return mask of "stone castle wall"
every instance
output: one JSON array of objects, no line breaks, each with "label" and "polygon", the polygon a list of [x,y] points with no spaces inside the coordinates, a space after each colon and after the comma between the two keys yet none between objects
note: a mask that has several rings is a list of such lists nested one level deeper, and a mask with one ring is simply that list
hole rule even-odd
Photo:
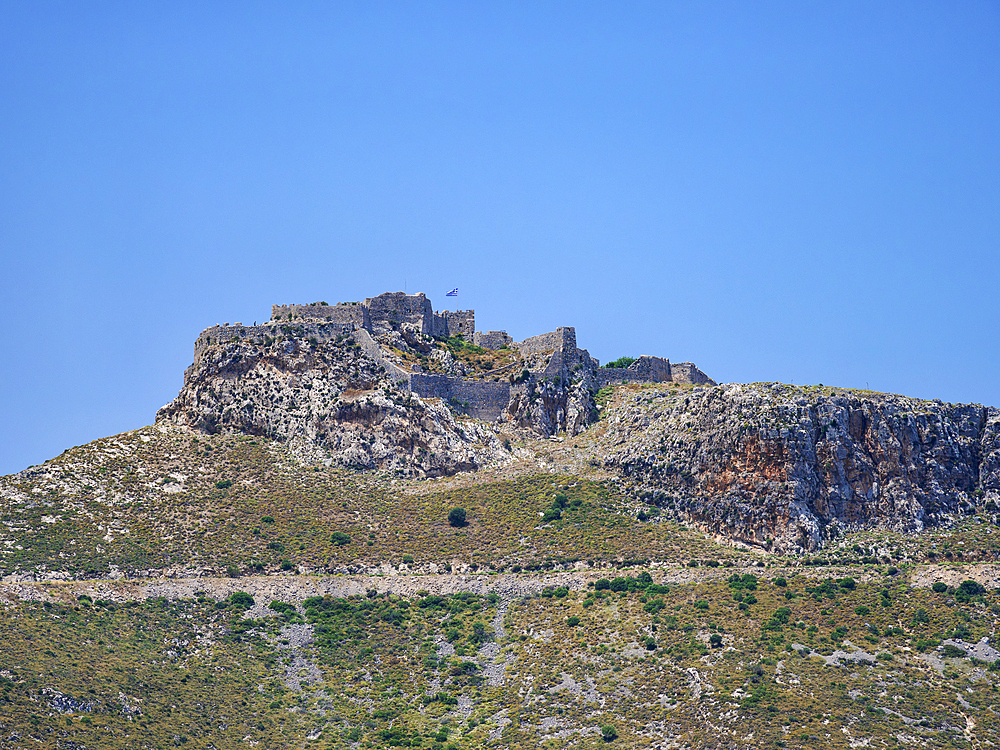
[{"label": "stone castle wall", "polygon": [[712,379],[691,362],[677,363],[671,365],[672,381],[679,383],[717,385],[716,381]]},{"label": "stone castle wall", "polygon": [[390,378],[398,383],[402,383],[406,389],[410,391],[410,374],[385,357],[381,346],[364,328],[354,330],[355,339],[367,357],[379,364]]},{"label": "stone castle wall", "polygon": [[285,322],[273,321],[255,326],[244,326],[240,323],[216,325],[205,329],[196,340],[194,348],[194,364],[198,364],[205,349],[209,346],[239,340],[260,345],[266,344],[269,339],[277,339],[282,337],[293,338],[314,339],[319,343],[326,343],[356,330],[352,323],[312,319]]},{"label": "stone castle wall", "polygon": [[446,310],[435,314],[442,322],[442,332],[435,335],[449,336],[453,336],[461,334],[467,342],[473,342],[475,334],[475,315],[474,310],[461,310],[452,312]]},{"label": "stone castle wall", "polygon": [[625,382],[646,382],[645,378],[639,374],[628,370],[627,368],[602,368],[596,369],[596,378],[598,386],[602,388],[612,385]]},{"label": "stone castle wall", "polygon": [[272,321],[290,321],[320,319],[346,324],[372,331],[374,325],[385,324],[396,328],[405,322],[414,325],[422,334],[445,337],[461,334],[468,341],[472,342],[475,335],[475,310],[467,310],[434,312],[430,300],[422,293],[411,295],[401,292],[388,292],[358,303],[354,302],[331,305],[316,303],[305,305],[272,305]]},{"label": "stone castle wall", "polygon": [[503,381],[499,382],[472,380],[448,375],[413,373],[409,381],[411,391],[421,397],[439,398],[473,417],[487,421],[493,421],[499,417],[507,407],[510,397],[510,384]]},{"label": "stone castle wall", "polygon": [[421,333],[428,335],[435,335],[434,314],[430,300],[422,293],[411,295],[401,292],[385,293],[376,297],[366,299],[363,304],[368,310],[369,317],[372,324],[387,323],[396,328],[403,323],[409,323],[417,327]]},{"label": "stone castle wall", "polygon": [[624,382],[671,382],[689,384],[700,384],[717,385],[714,381],[690,362],[682,363],[671,363],[662,357],[642,356],[627,368],[598,368],[597,373],[598,385],[602,388],[612,384]]},{"label": "stone castle wall", "polygon": [[475,332],[473,342],[477,346],[487,349],[494,350],[498,350],[513,344],[513,339],[504,331],[489,331],[485,332]]},{"label": "stone castle wall", "polygon": [[528,338],[515,344],[522,355],[526,357],[530,355],[547,353],[561,350],[576,349],[575,327],[559,327],[555,331]]},{"label": "stone castle wall", "polygon": [[369,310],[362,303],[339,303],[335,305],[325,305],[317,303],[306,305],[272,305],[272,320],[279,321],[318,319],[361,327],[370,328]]}]

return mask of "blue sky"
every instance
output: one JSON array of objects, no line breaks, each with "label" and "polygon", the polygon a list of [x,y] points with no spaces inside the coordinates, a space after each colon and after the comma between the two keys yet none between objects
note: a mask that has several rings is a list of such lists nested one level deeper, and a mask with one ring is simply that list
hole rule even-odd
[{"label": "blue sky", "polygon": [[0,1],[0,293],[4,307],[0,387],[0,474],[15,471],[91,440],[151,423],[157,408],[176,396],[198,332],[213,323],[266,320],[272,303],[357,300],[389,290],[423,291],[443,310],[447,289],[460,288],[459,308],[476,308],[479,329],[507,329],[516,339],[573,324],[580,344],[601,360],[646,353],[695,362],[719,382],[774,380],[876,389],[927,398],[1000,405],[997,346],[1000,215],[1000,4],[993,2],[321,2],[17,2]]}]

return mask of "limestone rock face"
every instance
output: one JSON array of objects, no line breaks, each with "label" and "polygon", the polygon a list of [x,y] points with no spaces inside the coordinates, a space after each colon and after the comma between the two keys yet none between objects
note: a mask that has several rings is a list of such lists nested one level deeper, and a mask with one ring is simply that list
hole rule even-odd
[{"label": "limestone rock face", "polygon": [[353,337],[346,334],[338,341],[314,343],[296,336],[262,343],[238,340],[212,345],[203,350],[197,363],[188,369],[180,395],[157,412],[157,421],[166,421],[204,432],[235,431],[281,440],[295,445],[303,456],[315,460],[329,459],[337,463],[358,468],[395,470],[405,475],[434,476],[475,469],[510,457],[492,429],[471,421],[459,423],[443,404],[426,401],[399,389],[372,359],[365,356]]},{"label": "limestone rock face", "polygon": [[875,527],[911,531],[946,522],[981,507],[992,511],[1000,498],[1000,411],[978,405],[951,405],[886,394],[826,388],[804,388],[774,384],[729,384],[715,387],[675,388],[654,386],[636,390],[607,410],[597,450],[605,465],[637,480],[645,499],[717,536],[777,551],[799,552],[813,550],[842,530]]},{"label": "limestone rock face", "polygon": [[526,429],[539,436],[548,437],[564,431],[567,435],[576,435],[582,432],[596,420],[597,412],[593,396],[597,390],[595,365],[585,350],[576,350],[569,357],[551,356],[545,368],[540,370],[541,374],[516,385],[512,389],[506,412],[501,418],[501,422],[508,422],[521,429]]}]

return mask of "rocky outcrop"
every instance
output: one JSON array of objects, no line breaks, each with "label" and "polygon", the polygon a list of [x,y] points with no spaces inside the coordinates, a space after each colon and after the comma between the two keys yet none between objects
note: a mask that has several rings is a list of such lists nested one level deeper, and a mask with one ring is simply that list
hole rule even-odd
[{"label": "rocky outcrop", "polygon": [[605,466],[635,479],[645,500],[720,537],[776,551],[800,552],[814,549],[843,530],[879,527],[914,532],[981,508],[993,511],[1000,498],[1000,412],[995,408],[924,401],[901,396],[825,388],[805,388],[774,384],[728,385],[688,389],[649,386],[624,397],[607,411],[597,452]]},{"label": "rocky outcrop", "polygon": [[408,476],[434,476],[470,470],[510,457],[493,430],[473,421],[458,422],[446,406],[408,393],[386,374],[386,366],[366,354],[354,335],[345,334],[327,343],[293,336],[264,341],[233,340],[204,347],[197,362],[188,369],[179,396],[157,412],[157,422],[166,421],[204,432],[233,431],[289,442],[311,460],[327,460],[355,468],[392,470]]},{"label": "rocky outcrop", "polygon": [[501,420],[538,435],[547,437],[563,432],[569,435],[579,434],[595,421],[598,416],[593,394],[597,391],[596,365],[586,350],[575,348],[575,336],[558,344],[555,350],[527,354],[525,361],[527,377],[512,386],[508,406]]}]

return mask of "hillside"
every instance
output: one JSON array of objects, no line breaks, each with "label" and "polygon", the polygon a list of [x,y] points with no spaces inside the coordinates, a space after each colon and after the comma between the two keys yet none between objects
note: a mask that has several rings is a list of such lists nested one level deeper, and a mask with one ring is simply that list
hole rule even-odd
[{"label": "hillside", "polygon": [[577,350],[503,350],[513,368],[506,406],[493,421],[473,418],[466,403],[416,394],[391,368],[434,363],[453,388],[490,371],[484,352],[457,339],[423,339],[401,324],[371,327],[384,361],[343,333],[310,343],[308,326],[280,337],[201,342],[179,398],[159,412],[156,424],[73,448],[39,466],[0,479],[0,638],[0,747],[127,748],[511,748],[980,747],[1000,742],[993,720],[1000,654],[989,644],[1000,624],[998,410],[826,387],[653,381],[658,363],[649,357],[625,375],[603,373]]}]

